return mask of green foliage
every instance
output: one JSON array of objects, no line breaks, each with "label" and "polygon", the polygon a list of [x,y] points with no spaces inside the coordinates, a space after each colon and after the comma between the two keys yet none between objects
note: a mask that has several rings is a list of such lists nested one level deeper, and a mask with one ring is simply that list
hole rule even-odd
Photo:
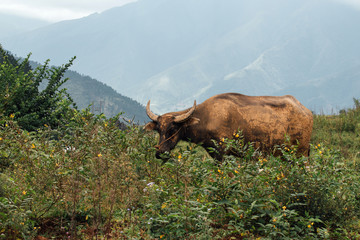
[{"label": "green foliage", "polygon": [[[68,113],[73,102],[69,95],[67,94],[65,89],[59,89],[68,79],[63,79],[63,75],[72,64],[75,58],[71,59],[68,63],[61,67],[48,67],[49,61],[48,59],[43,66],[39,66],[35,70],[31,70],[29,66],[29,61],[30,53],[21,63],[1,48],[0,49],[1,60],[0,71],[0,92],[2,93],[0,97],[0,110],[6,116],[11,116],[17,120],[18,124],[28,131],[32,131],[44,126],[45,124],[55,128],[60,125],[62,120],[64,120],[64,115]],[[39,86],[41,82],[47,84],[44,90],[39,91]]]},{"label": "green foliage", "polygon": [[360,160],[360,107],[359,100],[354,98],[354,105],[355,105],[353,109],[342,110],[339,115],[314,115],[314,133],[312,137],[312,142],[323,143],[330,148],[339,149],[344,157],[350,161],[359,162]]},{"label": "green foliage", "polygon": [[128,130],[122,131],[117,128],[116,121],[118,117],[107,119],[102,115],[96,116],[87,111],[75,112],[63,130],[47,128],[30,133],[21,129],[13,118],[2,116],[3,122],[0,131],[0,157],[2,164],[0,199],[0,239],[16,238],[31,239],[38,235],[47,237],[87,239],[91,238],[138,239],[251,239],[261,238],[270,239],[298,239],[359,238],[360,185],[357,163],[346,161],[339,151],[315,143],[311,148],[312,154],[310,158],[296,158],[296,146],[280,146],[283,157],[266,156],[257,151],[249,144],[244,143],[240,133],[234,135],[234,139],[225,139],[220,143],[225,147],[241,153],[242,157],[226,156],[223,163],[216,162],[205,154],[201,147],[190,144],[182,144],[173,152],[169,161],[165,163],[154,158],[155,134],[144,133],[140,127],[129,124]]},{"label": "green foliage", "polygon": [[[1,78],[6,84],[2,85],[5,95],[1,96],[0,127],[0,239],[33,239],[38,236],[61,239],[280,239],[360,239],[360,206],[359,115],[358,101],[355,108],[348,110],[337,116],[315,116],[315,124],[310,157],[297,157],[297,146],[282,145],[277,150],[283,154],[278,157],[261,153],[250,144],[244,142],[240,131],[230,139],[223,139],[217,144],[229,153],[236,152],[241,158],[228,154],[221,163],[209,157],[200,146],[182,143],[173,151],[169,160],[165,163],[155,158],[156,134],[144,132],[141,127],[129,123],[127,130],[120,130],[117,123],[119,116],[108,119],[103,115],[93,115],[89,109],[68,111],[71,100],[62,97],[67,94],[58,88],[64,83],[61,76],[71,63],[60,68],[48,68],[47,64],[35,70],[25,71],[27,59],[17,66],[5,57],[1,67]],[[47,86],[41,93],[37,87],[43,79],[49,81]],[[32,112],[27,110],[36,103],[40,105]],[[25,95],[31,97],[26,103]]]}]

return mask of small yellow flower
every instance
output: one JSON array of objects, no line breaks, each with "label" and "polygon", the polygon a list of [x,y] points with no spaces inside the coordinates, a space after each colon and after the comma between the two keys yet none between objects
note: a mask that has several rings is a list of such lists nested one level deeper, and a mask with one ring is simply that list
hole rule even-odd
[{"label": "small yellow flower", "polygon": [[32,144],[31,148],[34,149],[36,148],[34,144]]},{"label": "small yellow flower", "polygon": [[100,153],[96,156],[101,157],[102,157],[102,154]]},{"label": "small yellow flower", "polygon": [[320,154],[322,154],[322,151],[319,151]]},{"label": "small yellow flower", "polygon": [[106,122],[104,126],[107,127],[108,125]]},{"label": "small yellow flower", "polygon": [[309,223],[308,228],[311,228],[311,225]]},{"label": "small yellow flower", "polygon": [[234,171],[236,174],[239,173],[237,170]]},{"label": "small yellow flower", "polygon": [[21,221],[20,225],[24,225],[23,221],[22,223]]},{"label": "small yellow flower", "polygon": [[1,138],[0,136],[0,141],[3,140],[2,136]]},{"label": "small yellow flower", "polygon": [[235,137],[238,138],[239,138],[239,134],[236,134]]},{"label": "small yellow flower", "polygon": [[283,206],[282,209],[285,210],[286,210],[286,206]]},{"label": "small yellow flower", "polygon": [[13,114],[14,113],[10,114],[10,118],[14,118],[16,116]]},{"label": "small yellow flower", "polygon": [[34,227],[34,230],[38,229],[36,228],[38,227]]},{"label": "small yellow flower", "polygon": [[48,125],[46,124],[43,125],[46,127],[48,127]]},{"label": "small yellow flower", "polygon": [[167,208],[166,207],[166,203],[163,203],[161,207],[161,209]]},{"label": "small yellow flower", "polygon": [[164,235],[160,235],[160,239],[164,237],[166,235],[162,234]]},{"label": "small yellow flower", "polygon": [[26,191],[25,190],[21,193],[24,195],[26,195]]},{"label": "small yellow flower", "polygon": [[276,222],[278,220],[275,218],[274,217],[273,222]]},{"label": "small yellow flower", "polygon": [[182,158],[181,154],[179,154],[178,159],[180,160]]},{"label": "small yellow flower", "polygon": [[88,220],[89,216],[87,214],[85,220]]}]

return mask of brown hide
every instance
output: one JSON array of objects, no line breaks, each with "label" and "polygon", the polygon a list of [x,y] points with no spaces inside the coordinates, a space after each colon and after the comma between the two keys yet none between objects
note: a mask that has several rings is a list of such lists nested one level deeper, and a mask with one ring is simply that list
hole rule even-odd
[{"label": "brown hide", "polygon": [[[147,125],[147,129],[156,129],[160,134],[160,141],[157,147],[160,153],[172,150],[179,140],[190,140],[195,143],[201,143],[205,148],[209,147],[213,147],[212,139],[219,141],[221,138],[232,138],[235,131],[242,130],[245,142],[252,142],[263,151],[269,152],[273,150],[274,146],[283,144],[286,136],[290,137],[290,143],[298,146],[298,153],[308,157],[309,145],[313,123],[313,119],[311,111],[304,107],[300,102],[290,95],[276,97],[274,96],[248,96],[235,93],[226,93],[211,97],[202,103],[196,106],[196,109],[188,120],[178,124],[173,124],[172,119],[176,116],[185,113],[187,110],[165,114],[159,117],[158,121],[154,123],[157,127],[152,128]],[[172,142],[168,147],[166,142]],[[171,130],[171,134],[167,133]]]}]

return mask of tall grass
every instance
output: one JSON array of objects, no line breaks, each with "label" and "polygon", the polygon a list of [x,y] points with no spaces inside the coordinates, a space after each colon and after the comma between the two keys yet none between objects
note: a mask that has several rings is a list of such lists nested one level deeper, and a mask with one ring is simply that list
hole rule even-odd
[{"label": "tall grass", "polygon": [[223,144],[241,153],[242,157],[227,156],[221,164],[209,157],[200,146],[181,143],[166,164],[155,158],[154,148],[157,138],[156,134],[143,132],[141,127],[130,124],[126,131],[117,130],[116,119],[107,119],[103,116],[94,116],[88,111],[76,112],[69,124],[61,130],[53,130],[46,126],[36,133],[29,133],[19,128],[11,117],[1,116],[0,139],[0,239],[32,239],[37,236],[60,239],[349,239],[360,238],[360,198],[358,149],[359,127],[359,110],[354,109],[335,117],[315,116],[315,125],[310,158],[296,158],[296,146],[279,146],[282,157],[267,156],[257,151],[249,143],[245,143],[242,138],[226,139]]}]

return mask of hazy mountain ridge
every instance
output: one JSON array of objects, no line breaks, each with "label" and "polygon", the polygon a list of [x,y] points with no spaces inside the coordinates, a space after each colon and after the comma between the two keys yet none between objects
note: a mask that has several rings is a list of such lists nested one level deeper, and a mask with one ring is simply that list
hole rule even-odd
[{"label": "hazy mountain ridge", "polygon": [[41,20],[33,19],[29,18],[10,15],[11,14],[0,13],[0,39],[10,37],[15,35],[22,34],[25,32],[31,31],[41,27],[43,27],[50,24],[51,23]]},{"label": "hazy mountain ridge", "polygon": [[[357,67],[360,63],[360,26],[354,23],[360,22],[359,11],[333,1],[322,0],[314,1],[292,1],[278,0],[270,2],[263,0],[247,2],[232,0],[220,2],[213,0],[176,0],[172,1],[156,0],[143,0],[77,20],[61,22],[24,35],[20,38],[16,38],[5,41],[4,46],[22,56],[31,50],[38,61],[49,58],[59,64],[66,61],[75,54],[78,58],[73,69],[91,76],[107,84],[122,93],[144,104],[151,98],[154,111],[159,113],[183,108],[192,105],[194,99],[200,102],[217,93],[226,92],[239,92],[252,95],[265,95],[292,94],[308,107],[317,106],[351,107],[353,97],[359,97],[358,87],[360,80],[355,78],[360,72]],[[345,73],[353,76],[346,81]],[[321,82],[321,87],[316,86],[315,82]]]},{"label": "hazy mountain ridge", "polygon": [[117,93],[114,89],[88,76],[81,75],[74,71],[66,71],[68,72],[64,75],[70,79],[62,86],[67,89],[67,91],[76,103],[79,109],[84,109],[90,106],[91,111],[96,114],[104,113],[106,116],[111,117],[119,113],[123,113],[121,116],[130,120],[133,120],[137,123],[143,124],[144,122],[148,121],[148,117],[146,116],[145,109],[142,105],[130,98]]},{"label": "hazy mountain ridge", "polygon": [[[126,96],[124,96],[118,93],[111,87],[99,81],[88,76],[77,73],[76,71],[69,70],[65,73],[64,78],[68,78],[68,81],[63,84],[61,88],[65,88],[76,104],[76,105],[79,110],[89,108],[92,113],[97,114],[103,113],[108,117],[112,117],[122,112],[121,118],[124,118],[128,120],[132,120],[136,123],[142,124],[148,121],[144,106],[132,99]],[[40,64],[30,60],[31,67],[34,69]],[[44,83],[40,87],[41,90],[46,83]]]}]

